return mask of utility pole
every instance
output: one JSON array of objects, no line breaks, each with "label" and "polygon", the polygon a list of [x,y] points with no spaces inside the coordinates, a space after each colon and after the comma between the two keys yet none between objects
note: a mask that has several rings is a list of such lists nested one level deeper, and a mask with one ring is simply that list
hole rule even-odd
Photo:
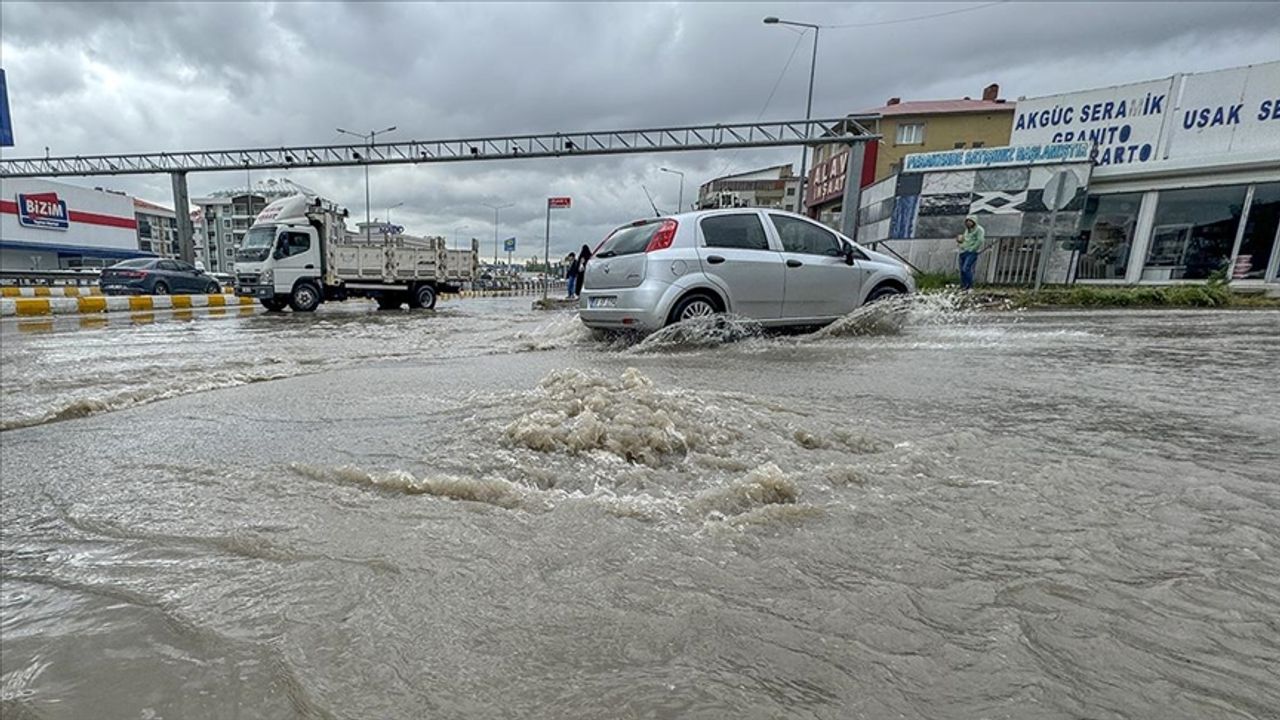
[{"label": "utility pole", "polygon": [[398,128],[394,125],[382,130],[371,131],[367,134],[357,133],[340,128],[336,128],[337,132],[364,139],[367,143],[367,148],[364,166],[366,197],[366,242],[370,241],[371,225],[371,219],[369,163],[373,145],[377,135],[392,132]]},{"label": "utility pole", "polygon": [[663,166],[660,171],[678,175],[680,177],[679,192],[676,214],[684,212],[683,201],[683,187],[685,174],[681,171],[670,169]]},{"label": "utility pole", "polygon": [[[784,20],[770,16],[763,19],[764,24],[773,24],[790,25],[799,27],[810,28],[814,29],[814,36],[805,119],[811,120],[812,102],[815,76],[816,72],[816,63],[820,26],[816,24]],[[801,208],[800,212],[804,215],[805,201],[805,194],[807,182],[807,155],[810,149],[806,146],[803,147],[800,169],[799,202]]]},{"label": "utility pole", "polygon": [[495,272],[498,264],[499,240],[499,210],[513,207],[515,203],[502,204],[504,205],[484,204],[484,206],[494,210],[495,217],[494,222],[494,251],[495,249],[494,260]]}]

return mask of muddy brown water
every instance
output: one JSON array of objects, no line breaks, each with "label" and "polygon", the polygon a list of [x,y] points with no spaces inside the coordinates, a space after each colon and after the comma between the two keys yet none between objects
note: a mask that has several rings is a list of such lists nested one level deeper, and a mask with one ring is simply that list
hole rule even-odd
[{"label": "muddy brown water", "polygon": [[749,324],[683,329],[639,342],[596,340],[569,315],[530,312],[526,299],[456,302],[436,313],[376,313],[359,304],[306,316],[159,318],[144,323],[0,325],[3,591],[0,595],[0,707],[5,718],[725,718],[1275,718],[1280,701],[1280,312],[967,313],[937,299],[861,313],[819,334],[759,335]]}]

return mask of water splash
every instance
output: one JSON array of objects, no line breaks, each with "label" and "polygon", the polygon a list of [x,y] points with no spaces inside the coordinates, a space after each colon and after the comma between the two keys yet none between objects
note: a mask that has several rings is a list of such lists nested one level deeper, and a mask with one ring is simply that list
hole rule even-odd
[{"label": "water splash", "polygon": [[763,326],[757,321],[737,315],[728,314],[716,316],[694,318],[670,325],[644,338],[629,350],[634,353],[671,352],[675,351],[710,348],[761,336],[764,332]]},{"label": "water splash", "polygon": [[976,307],[963,293],[948,292],[928,294],[896,295],[861,307],[830,324],[804,337],[801,341],[813,341],[843,337],[899,335],[907,327],[920,326],[966,324],[975,317]]}]

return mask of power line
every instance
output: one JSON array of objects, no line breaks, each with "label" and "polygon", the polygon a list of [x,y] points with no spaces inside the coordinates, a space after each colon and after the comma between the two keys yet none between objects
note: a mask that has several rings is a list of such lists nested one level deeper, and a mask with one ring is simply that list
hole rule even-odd
[{"label": "power line", "polygon": [[996,1],[970,7],[950,10],[937,13],[879,21],[833,25],[823,25],[821,29],[836,29],[855,28],[879,26],[911,22],[971,12],[993,6],[1010,2],[1010,0],[996,0]]},{"label": "power line", "polygon": [[[776,93],[804,39],[805,32],[797,32],[797,40],[787,60],[777,78],[768,96],[756,118],[757,123],[763,117]],[[732,167],[740,150],[733,150],[729,156],[725,164],[718,173],[714,174],[713,179],[724,176],[727,171]]]}]

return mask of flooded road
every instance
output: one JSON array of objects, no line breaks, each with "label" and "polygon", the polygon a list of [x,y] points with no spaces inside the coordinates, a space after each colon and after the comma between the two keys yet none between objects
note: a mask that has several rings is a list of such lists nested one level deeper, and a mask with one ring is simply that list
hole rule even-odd
[{"label": "flooded road", "polygon": [[526,297],[448,303],[437,313],[373,313],[366,305],[336,306],[311,317],[257,314],[94,326],[0,324],[3,568],[0,704],[4,718],[554,717],[575,718],[1275,718],[1280,698],[1280,312],[971,313],[936,299],[860,313],[820,334],[765,336],[744,325],[669,332],[638,343],[596,340],[569,314],[532,313]]}]

